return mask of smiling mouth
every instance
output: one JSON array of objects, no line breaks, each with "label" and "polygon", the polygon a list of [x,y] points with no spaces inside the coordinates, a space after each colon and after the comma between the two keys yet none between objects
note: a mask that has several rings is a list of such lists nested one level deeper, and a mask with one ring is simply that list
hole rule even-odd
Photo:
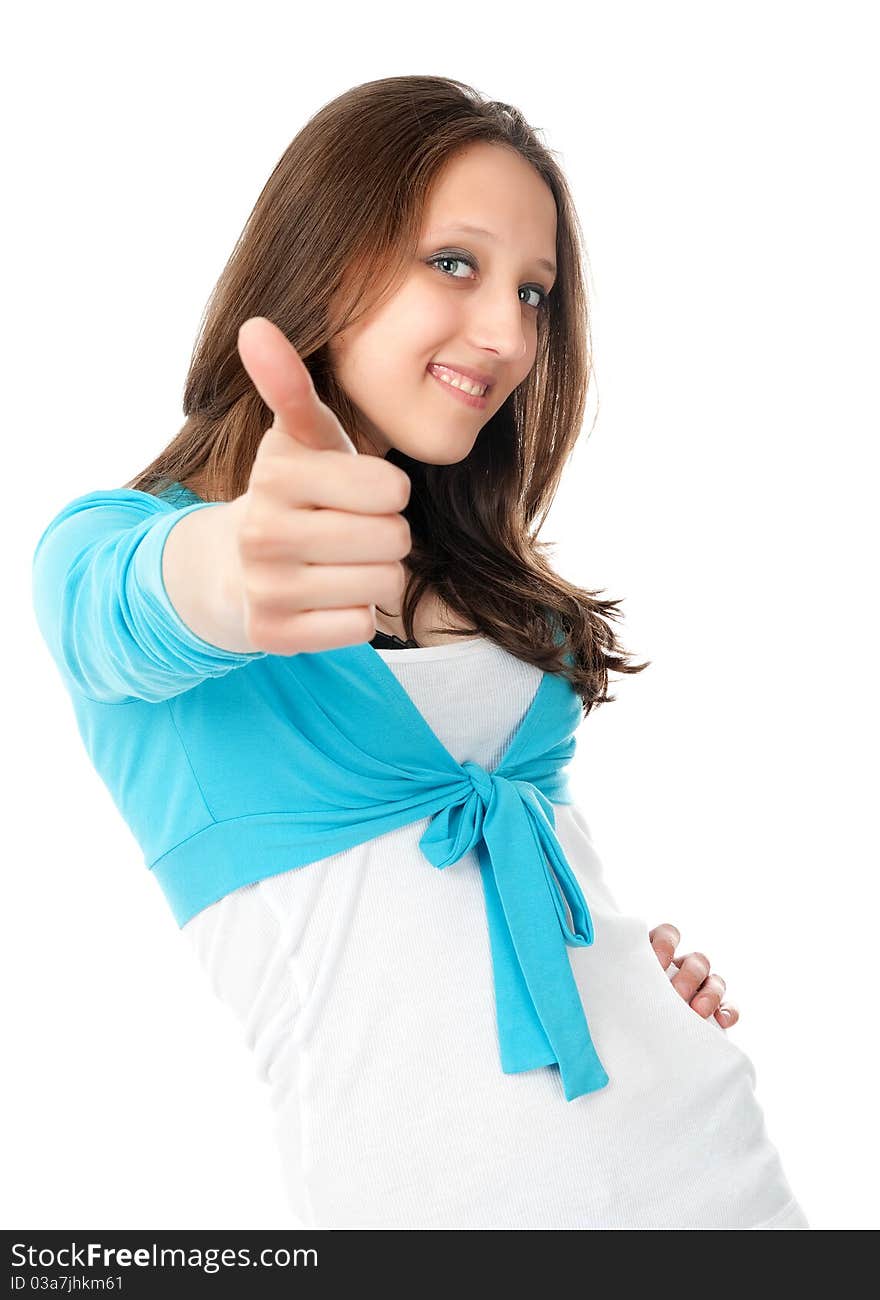
[{"label": "smiling mouth", "polygon": [[[472,384],[467,380],[467,387],[458,382],[453,382],[437,373],[435,367],[428,367],[428,373],[445,391],[456,402],[481,411],[486,409],[488,405],[488,399],[484,390],[480,391],[481,386]],[[468,391],[468,388],[476,388],[476,392]]]},{"label": "smiling mouth", "polygon": [[488,386],[479,384],[451,368],[440,365],[433,364],[428,367],[430,373],[443,382],[472,396],[479,397],[485,396]]}]

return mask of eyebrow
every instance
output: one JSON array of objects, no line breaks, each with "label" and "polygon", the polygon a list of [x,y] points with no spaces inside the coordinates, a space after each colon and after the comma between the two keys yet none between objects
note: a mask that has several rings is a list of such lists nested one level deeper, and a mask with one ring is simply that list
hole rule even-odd
[{"label": "eyebrow", "polygon": [[[483,228],[469,224],[461,223],[453,223],[448,226],[438,228],[437,232],[428,232],[431,233],[438,233],[442,229],[451,231],[455,230],[475,234],[479,234],[496,241],[497,237],[493,233]],[[557,268],[554,263],[546,259],[538,258],[534,262],[555,276]]]}]

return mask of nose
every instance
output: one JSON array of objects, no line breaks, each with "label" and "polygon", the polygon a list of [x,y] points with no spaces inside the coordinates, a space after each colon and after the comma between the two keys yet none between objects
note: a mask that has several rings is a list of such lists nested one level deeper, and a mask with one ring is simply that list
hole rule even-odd
[{"label": "nose", "polygon": [[525,359],[529,352],[531,330],[525,319],[527,313],[535,314],[533,308],[523,303],[508,288],[490,292],[487,288],[474,295],[468,306],[467,332],[475,350],[494,353],[498,361],[515,365]]}]

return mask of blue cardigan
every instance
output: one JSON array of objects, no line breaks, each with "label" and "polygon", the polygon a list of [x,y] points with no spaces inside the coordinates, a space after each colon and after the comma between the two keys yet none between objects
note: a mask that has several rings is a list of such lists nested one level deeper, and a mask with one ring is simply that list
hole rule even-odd
[{"label": "blue cardigan", "polygon": [[[432,819],[418,843],[428,863],[443,870],[474,849],[480,864],[491,947],[501,1068],[507,1074],[558,1064],[567,1101],[605,1086],[608,1078],[594,1047],[565,948],[593,943],[593,920],[556,835],[553,803],[571,804],[566,771],[582,716],[580,697],[564,678],[547,672],[503,760],[491,774],[474,762],[458,763],[440,741],[386,663],[368,642],[319,653],[280,654],[227,652],[195,636],[172,606],[162,579],[162,553],[167,534],[186,512],[213,507],[178,484],[161,496],[128,489],[97,491],[75,498],[52,519],[37,543],[33,561],[33,600],[39,628],[70,695],[80,733],[91,760],[136,839],[180,926],[226,893],[263,878],[303,866],[422,818]],[[386,738],[381,757],[367,746],[380,733]]]}]

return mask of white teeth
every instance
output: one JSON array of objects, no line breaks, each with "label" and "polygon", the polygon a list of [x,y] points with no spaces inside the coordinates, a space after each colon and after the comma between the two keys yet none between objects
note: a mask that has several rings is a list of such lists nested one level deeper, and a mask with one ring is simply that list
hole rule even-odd
[{"label": "white teeth", "polygon": [[442,371],[436,368],[431,371],[439,379],[472,395],[480,396],[484,394],[486,390],[485,386],[477,385],[455,373]]}]

